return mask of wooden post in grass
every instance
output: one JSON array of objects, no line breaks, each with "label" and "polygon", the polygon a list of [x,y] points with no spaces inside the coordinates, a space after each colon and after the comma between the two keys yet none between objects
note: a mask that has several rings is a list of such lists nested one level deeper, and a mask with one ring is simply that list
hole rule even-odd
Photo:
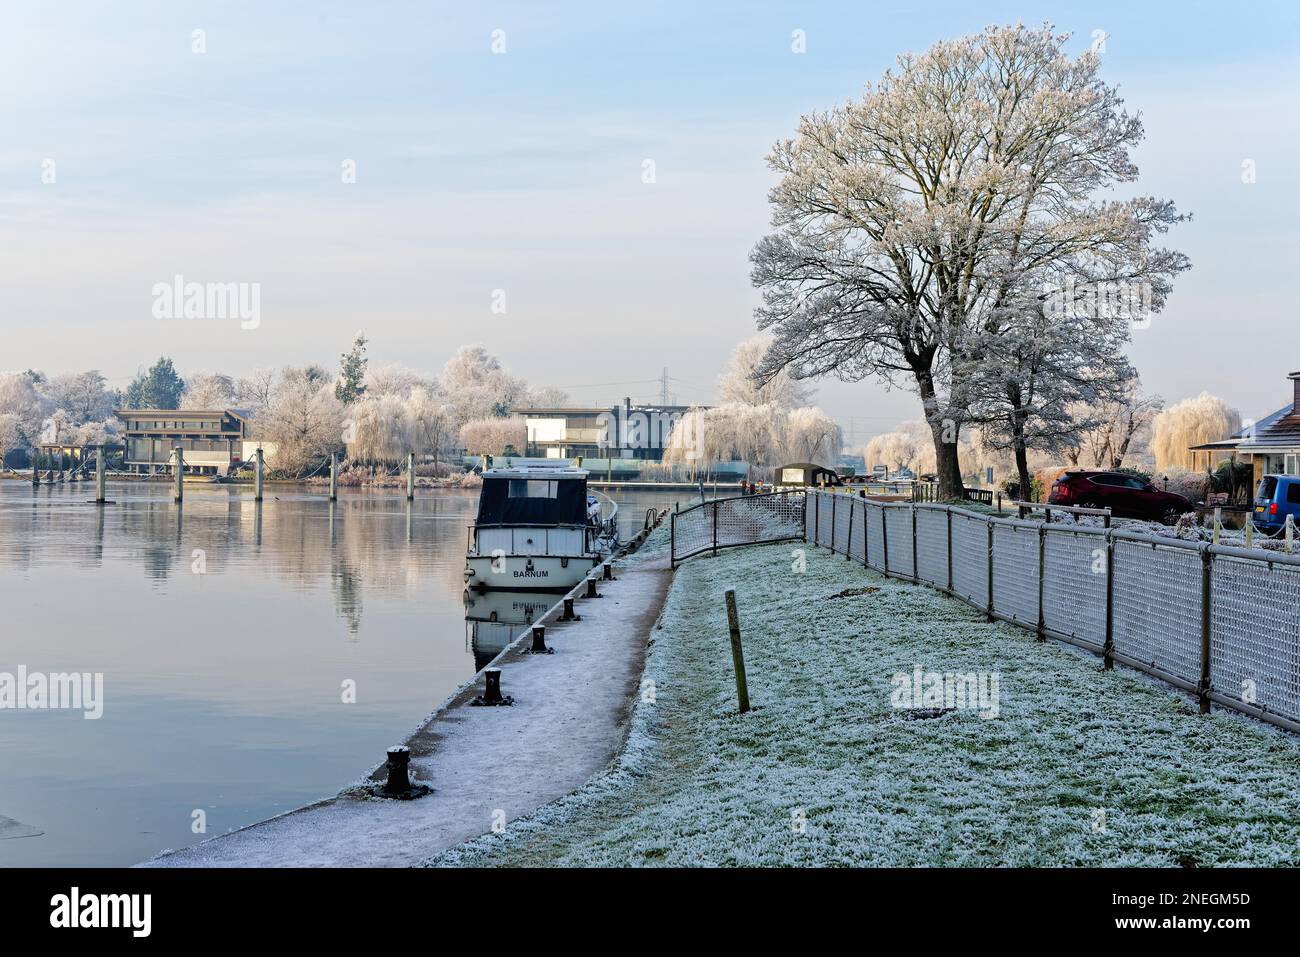
[{"label": "wooden post in grass", "polygon": [[741,714],[750,710],[739,623],[734,590],[728,589],[725,594],[728,616],[728,621],[739,708]]}]

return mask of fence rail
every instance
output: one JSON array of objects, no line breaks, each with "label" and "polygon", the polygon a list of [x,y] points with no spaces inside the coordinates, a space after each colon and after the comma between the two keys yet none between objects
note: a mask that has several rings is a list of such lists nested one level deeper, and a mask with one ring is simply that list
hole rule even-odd
[{"label": "fence rail", "polygon": [[[879,572],[934,586],[997,618],[1102,655],[1108,669],[1116,661],[1197,695],[1202,713],[1215,703],[1300,733],[1300,558],[1093,526],[1055,525],[979,514],[951,505],[879,502],[851,495],[810,491],[797,507],[785,506],[779,537],[753,537],[751,543],[789,539],[801,516],[805,539]],[[740,544],[748,529],[771,535],[778,526],[732,519],[725,534],[709,533],[709,518],[721,512],[763,514],[774,506],[760,505],[760,496],[704,504],[675,516],[673,562],[707,550]],[[679,542],[686,515],[692,536]]]},{"label": "fence rail", "polygon": [[730,497],[708,500],[671,515],[671,560],[674,566],[681,560],[707,551],[716,554],[720,549],[751,544],[804,539],[806,524],[804,512],[807,494],[803,489]]}]

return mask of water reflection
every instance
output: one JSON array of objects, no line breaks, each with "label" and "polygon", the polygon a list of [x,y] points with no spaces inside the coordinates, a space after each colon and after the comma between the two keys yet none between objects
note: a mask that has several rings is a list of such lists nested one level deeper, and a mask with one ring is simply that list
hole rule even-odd
[{"label": "water reflection", "polygon": [[524,591],[492,591],[482,592],[467,590],[464,592],[467,640],[474,658],[476,671],[483,668],[527,627],[560,598],[556,595]]}]

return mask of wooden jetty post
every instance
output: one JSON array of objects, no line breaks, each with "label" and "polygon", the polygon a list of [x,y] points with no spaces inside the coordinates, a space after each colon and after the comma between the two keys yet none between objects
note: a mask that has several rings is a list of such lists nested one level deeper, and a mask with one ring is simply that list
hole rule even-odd
[{"label": "wooden jetty post", "polygon": [[33,448],[30,455],[32,470],[32,483],[33,487],[37,487],[41,484],[38,463],[38,453],[37,449]]},{"label": "wooden jetty post", "polygon": [[255,501],[259,502],[263,500],[264,488],[264,468],[265,466],[263,449],[259,446],[256,450],[255,455]]},{"label": "wooden jetty post", "polygon": [[331,454],[330,474],[329,485],[329,499],[332,502],[337,500],[338,479],[338,457],[337,452]]},{"label": "wooden jetty post", "polygon": [[750,708],[737,608],[733,589],[727,589],[725,593],[731,646],[740,714],[746,713]]},{"label": "wooden jetty post", "polygon": [[105,454],[105,446],[101,444],[97,446],[96,463],[96,503],[101,505],[105,503],[106,499],[106,477]]},{"label": "wooden jetty post", "polygon": [[176,483],[176,491],[171,500],[179,504],[185,497],[185,450],[178,445],[172,449],[172,467],[176,470],[176,474],[172,476]]},{"label": "wooden jetty post", "polygon": [[408,501],[413,500],[415,487],[415,454],[412,450],[407,457],[407,497]]}]

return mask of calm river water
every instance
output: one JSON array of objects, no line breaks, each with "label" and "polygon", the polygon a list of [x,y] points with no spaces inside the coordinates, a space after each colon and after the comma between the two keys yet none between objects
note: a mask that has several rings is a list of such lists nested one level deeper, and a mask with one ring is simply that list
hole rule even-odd
[{"label": "calm river water", "polygon": [[[333,508],[322,493],[270,485],[259,515],[249,487],[187,485],[184,505],[176,508],[164,483],[110,483],[110,507],[92,505],[93,482],[34,489],[22,481],[0,481],[0,673],[103,672],[103,717],[88,721],[79,710],[0,710],[0,865],[126,865],[330,795],[382,759],[385,747],[401,741],[436,703],[476,670],[462,596],[466,530],[478,501],[476,492],[422,490],[410,508],[402,492],[342,490]],[[679,492],[622,492],[619,497],[625,528],[639,528],[647,507],[669,507]],[[355,682],[355,703],[343,703],[343,682]],[[206,815],[206,834],[193,832],[196,810]]]}]

